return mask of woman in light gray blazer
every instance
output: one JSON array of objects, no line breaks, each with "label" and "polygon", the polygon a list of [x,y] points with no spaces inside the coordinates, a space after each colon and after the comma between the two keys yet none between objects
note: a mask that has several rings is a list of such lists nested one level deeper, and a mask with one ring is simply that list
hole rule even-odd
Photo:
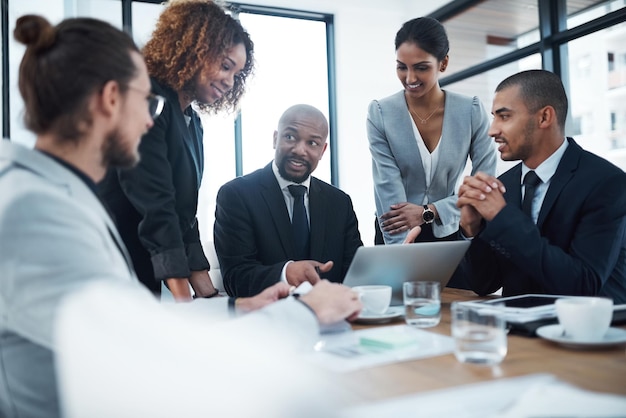
[{"label": "woman in light gray blazer", "polygon": [[436,19],[423,17],[406,22],[398,32],[395,41],[398,77],[405,89],[384,99],[372,101],[368,110],[367,127],[369,146],[371,151],[377,215],[376,227],[383,231],[378,233],[376,243],[402,243],[411,228],[421,225],[422,231],[416,241],[428,241],[457,239],[460,212],[456,207],[456,186],[469,156],[472,162],[472,174],[479,171],[495,174],[496,164],[496,152],[488,133],[489,122],[488,115],[477,97],[470,97],[442,90],[437,77],[447,68],[449,44],[445,29]]}]

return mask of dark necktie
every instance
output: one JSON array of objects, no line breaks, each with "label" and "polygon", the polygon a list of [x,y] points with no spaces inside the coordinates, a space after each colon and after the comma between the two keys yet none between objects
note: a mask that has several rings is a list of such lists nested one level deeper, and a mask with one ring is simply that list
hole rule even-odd
[{"label": "dark necktie", "polygon": [[296,259],[301,260],[309,259],[309,246],[310,239],[309,224],[304,203],[304,195],[306,192],[306,187],[301,185],[290,185],[288,187],[290,192],[294,199],[292,218],[292,227],[295,249]]},{"label": "dark necktie", "polygon": [[525,189],[524,197],[522,203],[522,211],[526,214],[532,219],[532,204],[535,193],[536,186],[540,184],[541,180],[534,171],[530,171],[524,176],[523,182]]}]

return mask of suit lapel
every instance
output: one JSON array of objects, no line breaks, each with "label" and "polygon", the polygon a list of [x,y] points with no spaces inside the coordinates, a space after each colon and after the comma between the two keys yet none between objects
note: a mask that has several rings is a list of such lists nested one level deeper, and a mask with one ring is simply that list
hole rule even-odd
[{"label": "suit lapel", "polygon": [[123,241],[120,236],[114,223],[102,203],[89,187],[73,173],[50,158],[10,144],[6,145],[12,146],[14,158],[30,170],[37,173],[53,182],[66,187],[69,192],[81,206],[89,208],[91,212],[95,214],[104,221],[110,235],[119,249],[128,267],[131,276],[135,278],[134,268],[129,254]]},{"label": "suit lapel", "polygon": [[200,184],[203,160],[201,161],[202,156],[200,150],[196,148],[197,144],[191,134],[190,129],[197,131],[196,122],[193,116],[191,116],[190,124],[188,127],[186,122],[185,117],[179,106],[173,105],[173,111],[175,122],[178,126],[178,132],[182,135],[182,139],[190,159],[195,167],[196,179],[196,189],[198,189]]},{"label": "suit lapel", "polygon": [[568,183],[573,176],[578,166],[581,153],[581,149],[572,139],[569,143],[567,148],[560,162],[554,175],[550,181],[550,184],[541,207],[537,223],[538,227],[541,229],[542,225],[551,209],[565,185]]},{"label": "suit lapel", "polygon": [[285,199],[272,170],[271,163],[262,170],[261,177],[261,194],[270,213],[277,232],[280,239],[283,250],[289,259],[293,259],[295,256],[291,225],[289,213],[285,204]]},{"label": "suit lapel", "polygon": [[311,259],[316,260],[322,260],[325,237],[326,214],[330,212],[327,207],[328,202],[316,178],[311,177],[309,196],[309,210],[311,237]]}]

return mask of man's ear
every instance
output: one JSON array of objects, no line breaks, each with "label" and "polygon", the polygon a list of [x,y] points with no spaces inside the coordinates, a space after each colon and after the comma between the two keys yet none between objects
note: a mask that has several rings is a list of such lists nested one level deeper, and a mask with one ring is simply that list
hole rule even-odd
[{"label": "man's ear", "polygon": [[108,116],[112,116],[116,114],[121,104],[121,94],[119,84],[117,81],[110,80],[102,87],[99,98],[99,108],[104,114]]},{"label": "man's ear", "polygon": [[555,110],[552,106],[546,106],[541,109],[538,112],[539,123],[538,124],[540,128],[546,128],[554,124],[558,123]]},{"label": "man's ear", "polygon": [[327,148],[328,144],[328,142],[325,142],[323,148],[322,154],[320,156],[319,160],[321,160]]}]

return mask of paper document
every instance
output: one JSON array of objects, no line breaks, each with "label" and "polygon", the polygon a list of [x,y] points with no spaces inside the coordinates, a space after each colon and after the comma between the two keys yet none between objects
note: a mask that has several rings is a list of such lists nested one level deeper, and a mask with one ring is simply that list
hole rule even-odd
[{"label": "paper document", "polygon": [[369,367],[409,360],[437,356],[453,352],[454,344],[452,337],[440,335],[432,332],[403,325],[372,328],[331,335],[326,335],[316,344],[314,352],[305,354],[305,359],[320,365],[332,371],[341,372],[347,372]]}]

